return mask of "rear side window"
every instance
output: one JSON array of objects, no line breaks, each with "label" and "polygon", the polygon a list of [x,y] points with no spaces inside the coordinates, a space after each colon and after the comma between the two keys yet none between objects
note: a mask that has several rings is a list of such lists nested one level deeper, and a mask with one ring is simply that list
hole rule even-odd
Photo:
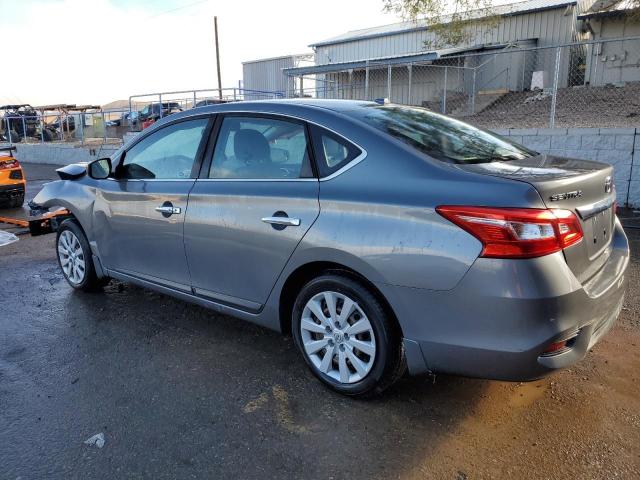
[{"label": "rear side window", "polygon": [[323,128],[313,125],[311,127],[313,146],[319,172],[321,178],[332,174],[359,156],[362,152],[359,148],[345,139]]},{"label": "rear side window", "polygon": [[307,145],[307,140],[304,123],[267,117],[227,116],[222,121],[216,144],[209,178],[222,179],[293,179],[313,177]]}]

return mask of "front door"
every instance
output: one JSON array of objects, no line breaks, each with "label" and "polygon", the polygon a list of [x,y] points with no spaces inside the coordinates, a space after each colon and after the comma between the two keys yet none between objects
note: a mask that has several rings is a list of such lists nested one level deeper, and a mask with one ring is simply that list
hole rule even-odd
[{"label": "front door", "polygon": [[199,161],[204,149],[204,133],[207,129],[209,118],[202,117],[169,124],[147,136],[127,150],[114,171],[114,179],[103,180],[97,193],[94,208],[95,227],[97,247],[105,268],[128,275],[181,290],[190,291],[190,280],[183,243],[183,227],[188,205],[188,195],[194,184]]},{"label": "front door", "polygon": [[219,120],[217,139],[210,168],[196,181],[189,198],[189,208],[185,221],[185,246],[194,290],[196,294],[218,302],[249,311],[257,311],[265,302],[279,275],[298,244],[319,214],[319,185],[312,170],[305,123],[284,117],[229,114]]}]

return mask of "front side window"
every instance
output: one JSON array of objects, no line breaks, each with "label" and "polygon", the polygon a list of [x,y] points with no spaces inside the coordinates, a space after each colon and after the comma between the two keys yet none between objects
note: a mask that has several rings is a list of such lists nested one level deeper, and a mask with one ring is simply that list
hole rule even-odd
[{"label": "front side window", "polygon": [[355,115],[369,125],[406,143],[417,150],[439,160],[447,162],[464,164],[516,160],[522,159],[537,154],[521,146],[513,143],[508,140],[455,119],[435,113],[423,108],[394,105],[373,105],[354,110]]},{"label": "front side window", "polygon": [[207,118],[201,118],[172,124],[157,131],[142,140],[127,151],[123,162],[116,172],[116,177],[124,179],[189,179],[195,162],[197,153],[202,140],[203,134],[208,122]]},{"label": "front side window", "polygon": [[209,178],[224,179],[292,179],[313,177],[308,150],[305,128],[302,123],[280,119],[244,116],[228,116],[223,119],[216,144]]}]

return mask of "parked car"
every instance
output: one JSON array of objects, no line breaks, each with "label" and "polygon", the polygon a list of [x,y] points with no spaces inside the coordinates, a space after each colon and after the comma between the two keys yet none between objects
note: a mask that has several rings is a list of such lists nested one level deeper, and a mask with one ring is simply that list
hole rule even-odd
[{"label": "parked car", "polygon": [[291,335],[309,368],[323,383],[346,395],[368,395],[382,391],[400,377],[407,366],[410,374],[438,372],[505,380],[533,380],[579,361],[612,325],[622,308],[629,255],[628,241],[616,216],[612,166],[601,163],[543,155],[462,122],[421,108],[350,101],[299,100],[234,103],[187,111],[156,123],[110,158],[60,169],[63,180],[47,184],[34,200],[39,206],[64,206],[72,213],[57,229],[57,256],[65,278],[74,289],[95,290],[111,278],[134,283]]},{"label": "parked car", "polygon": [[158,120],[159,118],[169,116],[169,115],[183,111],[178,102],[164,102],[162,103],[152,103],[144,107],[138,114],[138,121],[143,122],[149,120]]},{"label": "parked car", "polygon": [[0,208],[15,208],[23,206],[26,188],[26,179],[22,168],[18,160],[11,154],[17,149],[14,147],[0,147]]},{"label": "parked car", "polygon": [[129,112],[124,112],[120,118],[109,120],[105,122],[106,126],[113,126],[111,127],[118,126],[129,125],[133,126],[137,125],[139,116],[139,112],[135,111]]},{"label": "parked car", "polygon": [[200,107],[228,103],[228,100],[224,99],[220,99],[209,98],[198,101],[195,105],[195,108]]}]

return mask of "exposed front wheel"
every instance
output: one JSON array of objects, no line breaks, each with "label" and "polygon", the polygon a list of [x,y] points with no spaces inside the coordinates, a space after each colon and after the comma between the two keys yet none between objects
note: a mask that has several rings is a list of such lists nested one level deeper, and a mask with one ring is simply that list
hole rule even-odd
[{"label": "exposed front wheel", "polygon": [[400,334],[397,327],[376,297],[362,284],[348,277],[337,274],[327,274],[313,280],[303,287],[294,305],[292,329],[295,341],[311,371],[324,383],[340,393],[355,396],[379,393],[392,384],[403,374],[405,368]]},{"label": "exposed front wheel", "polygon": [[76,222],[72,220],[66,220],[60,226],[58,230],[56,243],[57,249],[57,257],[64,276],[67,281],[73,288],[85,291],[95,291],[105,284],[105,280],[97,277],[94,266],[90,248],[87,240],[82,230]]}]

